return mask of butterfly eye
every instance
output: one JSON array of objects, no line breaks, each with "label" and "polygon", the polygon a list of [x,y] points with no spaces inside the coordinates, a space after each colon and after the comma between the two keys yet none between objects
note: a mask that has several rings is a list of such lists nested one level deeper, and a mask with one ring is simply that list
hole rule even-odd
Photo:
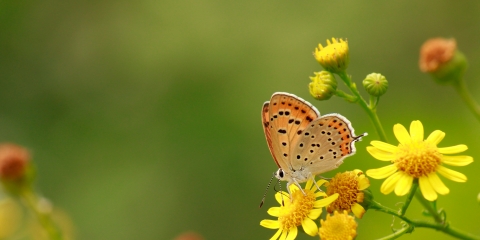
[{"label": "butterfly eye", "polygon": [[281,168],[279,169],[275,172],[275,178],[276,176],[279,180],[280,179],[284,178],[284,172]]}]

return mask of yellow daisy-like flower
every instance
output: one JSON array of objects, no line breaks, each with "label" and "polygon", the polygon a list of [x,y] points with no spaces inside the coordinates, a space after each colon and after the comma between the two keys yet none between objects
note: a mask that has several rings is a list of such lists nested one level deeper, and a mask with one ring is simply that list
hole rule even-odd
[{"label": "yellow daisy-like flower", "polygon": [[357,234],[356,230],[357,228],[357,224],[352,216],[348,215],[348,211],[343,211],[343,213],[339,213],[336,210],[332,216],[327,215],[326,220],[321,219],[321,226],[319,230],[320,239],[325,240],[351,240],[355,238]]},{"label": "yellow daisy-like flower", "polygon": [[[322,212],[322,207],[328,206],[329,204],[337,199],[338,194],[317,200],[318,197],[323,197],[327,196],[324,192],[318,191],[312,180],[308,180],[304,190],[305,196],[298,187],[294,185],[290,185],[290,190],[294,201],[290,201],[288,193],[283,192],[279,192],[274,196],[281,207],[273,207],[268,210],[268,214],[275,217],[278,217],[278,220],[271,220],[267,219],[260,222],[261,226],[271,229],[279,229],[270,240],[281,239],[291,240],[296,238],[298,231],[297,227],[302,226],[304,231],[311,236],[317,235],[318,231],[318,227],[314,221],[319,217]],[[320,180],[316,183],[319,186],[326,182],[325,180]],[[282,206],[282,198],[281,194],[283,194],[284,206]]]},{"label": "yellow daisy-like flower", "polygon": [[410,190],[414,179],[418,179],[421,192],[426,200],[433,201],[437,199],[437,193],[443,195],[448,194],[449,190],[438,176],[437,173],[453,181],[460,182],[465,182],[468,178],[463,174],[445,167],[444,164],[456,166],[464,166],[473,162],[473,158],[465,155],[457,156],[448,156],[445,154],[455,154],[463,152],[468,149],[466,145],[462,144],[454,146],[440,148],[436,146],[445,137],[445,133],[439,130],[433,131],[424,141],[424,131],[422,123],[418,121],[412,121],[410,128],[410,135],[402,124],[397,124],[393,126],[394,133],[399,143],[398,147],[393,145],[379,141],[372,141],[371,146],[367,147],[367,151],[375,158],[382,161],[389,161],[393,164],[377,169],[368,170],[366,174],[371,177],[377,179],[387,178],[381,186],[381,193],[388,194],[395,190],[396,195],[401,196],[407,194]]},{"label": "yellow daisy-like flower", "polygon": [[366,177],[361,170],[357,169],[353,171],[349,171],[342,173],[338,173],[326,184],[327,188],[326,192],[328,196],[338,193],[339,195],[338,199],[332,203],[327,207],[327,212],[332,213],[337,210],[341,212],[345,211],[349,212],[353,212],[357,218],[362,218],[366,211],[360,203],[363,203],[365,195],[363,190],[367,189],[370,185],[370,181]]},{"label": "yellow daisy-like flower", "polygon": [[315,59],[320,63],[325,70],[335,73],[339,73],[345,71],[348,66],[349,62],[349,52],[348,43],[342,39],[338,39],[332,38],[332,43],[327,38],[327,46],[323,47],[320,43],[315,50],[314,55]]},{"label": "yellow daisy-like flower", "polygon": [[0,200],[0,239],[8,239],[13,236],[16,231],[18,230],[21,225],[22,221],[22,210],[20,205],[11,198],[7,198]]}]

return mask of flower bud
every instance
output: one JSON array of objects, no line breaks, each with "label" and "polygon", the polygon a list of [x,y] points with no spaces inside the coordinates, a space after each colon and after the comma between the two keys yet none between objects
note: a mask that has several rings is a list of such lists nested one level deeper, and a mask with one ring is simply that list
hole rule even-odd
[{"label": "flower bud", "polygon": [[336,80],[333,74],[327,71],[323,71],[319,72],[314,72],[315,76],[309,78],[313,81],[309,83],[309,87],[310,93],[315,99],[320,100],[327,100],[331,98],[335,93],[336,92],[337,84]]},{"label": "flower bud", "polygon": [[324,69],[333,73],[339,73],[343,72],[347,69],[349,62],[349,53],[348,42],[342,39],[338,39],[332,38],[332,43],[327,38],[327,46],[323,47],[320,43],[315,50],[314,55],[315,59],[321,64]]},{"label": "flower bud", "polygon": [[456,82],[463,78],[463,75],[467,66],[467,61],[465,57],[457,48],[455,39],[434,38],[426,41],[421,47],[419,65],[422,72],[430,73],[437,82],[441,84],[455,83]]},{"label": "flower bud", "polygon": [[33,170],[30,164],[30,157],[29,153],[25,148],[12,144],[2,144],[0,147],[0,182],[4,185],[5,189],[11,193],[17,193],[26,187],[30,185],[33,180]]},{"label": "flower bud", "polygon": [[382,95],[387,91],[388,87],[388,82],[384,76],[378,73],[372,73],[368,75],[367,75],[365,79],[363,81],[363,85],[366,90],[368,94],[376,97],[380,97]]}]

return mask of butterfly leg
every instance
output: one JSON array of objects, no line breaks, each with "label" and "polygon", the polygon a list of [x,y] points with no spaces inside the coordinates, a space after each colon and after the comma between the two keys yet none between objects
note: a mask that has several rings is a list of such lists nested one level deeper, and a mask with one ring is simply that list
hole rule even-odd
[{"label": "butterfly leg", "polygon": [[292,179],[297,187],[300,189],[303,194],[303,195],[307,195],[306,194],[301,186],[294,177],[293,179],[292,177]]},{"label": "butterfly leg", "polygon": [[319,177],[326,180],[331,180],[333,178],[328,178],[321,176]]},{"label": "butterfly leg", "polygon": [[316,180],[315,179],[315,175],[311,175],[311,178],[314,184],[319,191],[324,191],[321,189],[320,188],[317,184]]},{"label": "butterfly leg", "polygon": [[[308,178],[313,181],[314,184],[318,190],[323,192],[322,188],[321,190],[317,183],[315,179],[315,175],[314,175],[310,173],[309,172],[309,176]],[[319,177],[326,180],[330,180],[329,178],[325,178],[321,176]]]},{"label": "butterfly leg", "polygon": [[290,186],[292,183],[296,185],[305,196],[306,194],[303,190],[301,186],[296,180],[295,178],[292,178],[293,182],[288,182],[287,184],[287,188],[290,198],[291,202],[293,202],[293,197],[290,191]]}]

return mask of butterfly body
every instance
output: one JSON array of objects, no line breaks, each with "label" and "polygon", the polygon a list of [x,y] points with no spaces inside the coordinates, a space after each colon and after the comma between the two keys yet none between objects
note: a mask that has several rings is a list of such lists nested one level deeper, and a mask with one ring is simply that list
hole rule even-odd
[{"label": "butterfly body", "polygon": [[277,178],[288,182],[287,187],[289,191],[288,185],[295,184],[301,189],[299,183],[305,182],[316,175],[338,168],[343,162],[344,158],[355,153],[355,149],[354,142],[360,139],[361,136],[355,136],[353,128],[348,120],[340,114],[329,114],[321,116],[317,109],[309,103],[301,98],[289,93],[278,92],[273,94],[270,101],[265,102],[262,108],[262,120],[265,136],[271,153],[279,169],[274,173]]}]

